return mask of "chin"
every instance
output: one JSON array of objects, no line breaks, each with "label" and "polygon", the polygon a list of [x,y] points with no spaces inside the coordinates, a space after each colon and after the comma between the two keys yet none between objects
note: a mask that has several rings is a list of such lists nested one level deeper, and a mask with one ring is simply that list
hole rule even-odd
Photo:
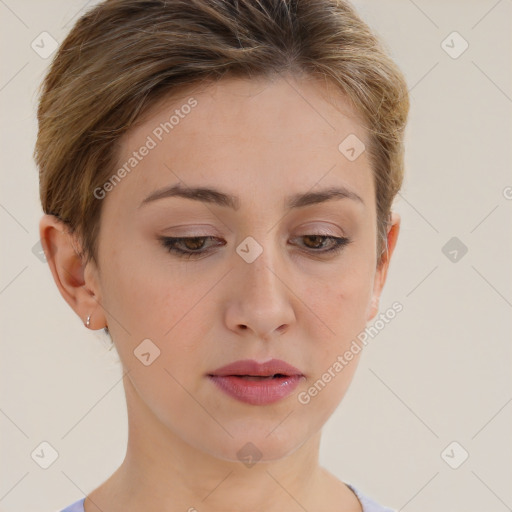
[{"label": "chin", "polygon": [[277,431],[276,427],[278,422],[264,428],[245,428],[235,432],[229,429],[233,437],[224,436],[221,440],[213,440],[210,446],[205,450],[213,456],[231,462],[243,462],[247,467],[251,467],[257,462],[268,462],[277,461],[290,455],[302,445],[306,441],[307,437],[304,433],[294,432],[289,424],[287,430],[283,430]]}]

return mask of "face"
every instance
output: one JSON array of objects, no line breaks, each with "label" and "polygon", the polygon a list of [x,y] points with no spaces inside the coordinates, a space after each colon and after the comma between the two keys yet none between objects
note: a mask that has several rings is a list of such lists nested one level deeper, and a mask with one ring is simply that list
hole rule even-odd
[{"label": "face", "polygon": [[[369,141],[360,119],[340,93],[332,94],[319,83],[280,78],[273,81],[229,79],[159,104],[121,142],[118,161],[121,179],[96,192],[103,202],[99,246],[99,272],[89,264],[84,276],[102,308],[94,309],[93,318],[107,324],[130,383],[139,396],[129,412],[141,425],[157,422],[159,426],[184,443],[221,459],[238,460],[237,452],[249,442],[257,447],[263,460],[276,460],[291,453],[318,432],[340,402],[352,379],[360,353],[340,370],[336,364],[376,312],[376,302],[384,282],[387,263],[377,269],[375,190],[367,151],[354,160],[340,144],[351,134],[368,147]],[[292,391],[269,403],[249,403],[221,390],[218,379],[210,377],[219,367],[241,360],[265,361],[279,359],[301,371]],[[261,381],[245,379],[241,386],[252,386],[257,400],[261,400]],[[325,384],[315,394],[308,391],[321,378]],[[160,191],[175,186],[172,196]],[[328,195],[323,192],[336,189],[340,193]],[[331,378],[321,377],[331,369]]]}]

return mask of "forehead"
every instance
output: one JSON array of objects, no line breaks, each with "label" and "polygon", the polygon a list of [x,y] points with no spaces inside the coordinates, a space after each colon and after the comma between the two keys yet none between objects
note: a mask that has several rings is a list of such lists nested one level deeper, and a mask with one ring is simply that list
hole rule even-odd
[{"label": "forehead", "polygon": [[137,207],[145,197],[156,189],[181,182],[184,186],[213,185],[239,195],[241,189],[253,197],[261,195],[267,198],[311,189],[318,182],[321,186],[350,185],[361,195],[371,196],[373,189],[370,166],[366,151],[352,161],[342,152],[344,140],[356,140],[368,147],[368,136],[360,116],[341,92],[317,80],[296,80],[291,77],[280,77],[273,79],[253,79],[229,78],[201,87],[193,87],[179,94],[161,100],[145,113],[140,122],[121,139],[116,168],[124,167],[130,171],[110,195]]}]

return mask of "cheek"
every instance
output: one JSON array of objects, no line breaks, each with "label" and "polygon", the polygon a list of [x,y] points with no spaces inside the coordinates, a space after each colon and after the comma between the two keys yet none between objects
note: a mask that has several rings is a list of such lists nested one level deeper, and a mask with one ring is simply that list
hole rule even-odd
[{"label": "cheek", "polygon": [[119,254],[110,260],[102,305],[107,317],[107,323],[118,348],[119,353],[124,352],[126,362],[132,356],[131,352],[145,339],[151,339],[161,351],[162,361],[172,357],[172,352],[180,351],[180,359],[186,359],[188,354],[197,350],[192,341],[198,337],[193,334],[201,328],[201,317],[197,316],[201,309],[201,298],[207,294],[208,288],[207,280],[192,283],[186,274],[177,275],[163,269],[160,264],[148,264],[147,260],[137,258],[136,250],[129,255]]},{"label": "cheek", "polygon": [[323,329],[324,334],[338,341],[353,335],[358,331],[364,329],[366,322],[366,313],[372,297],[374,274],[371,266],[372,262],[365,261],[362,256],[355,254],[350,258],[348,258],[327,274],[320,280],[308,280],[308,285],[303,289],[302,294],[304,301],[318,320],[324,320],[313,323],[319,329]]}]

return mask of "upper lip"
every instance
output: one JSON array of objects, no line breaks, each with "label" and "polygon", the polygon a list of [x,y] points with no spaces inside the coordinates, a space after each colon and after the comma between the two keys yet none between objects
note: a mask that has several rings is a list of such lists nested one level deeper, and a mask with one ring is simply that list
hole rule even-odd
[{"label": "upper lip", "polygon": [[246,376],[272,376],[278,374],[287,376],[302,375],[301,371],[284,361],[277,359],[272,359],[261,364],[254,360],[239,360],[217,369],[209,375],[218,376],[227,376],[231,375]]}]

